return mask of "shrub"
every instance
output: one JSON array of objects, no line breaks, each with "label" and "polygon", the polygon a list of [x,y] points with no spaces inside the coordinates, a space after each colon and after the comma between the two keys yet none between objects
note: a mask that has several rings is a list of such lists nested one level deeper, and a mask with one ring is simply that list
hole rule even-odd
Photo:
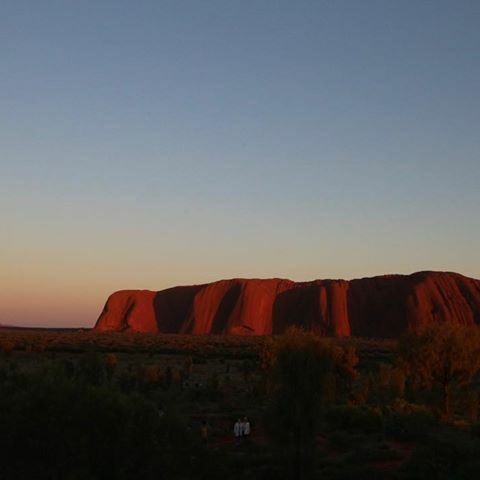
[{"label": "shrub", "polygon": [[389,410],[386,416],[386,433],[396,439],[406,441],[417,440],[421,440],[426,438],[436,424],[437,420],[430,410],[423,406],[409,403],[405,401],[396,401]]},{"label": "shrub", "polygon": [[480,421],[479,423],[475,423],[475,424],[471,426],[471,433],[475,436],[479,438],[480,438]]},{"label": "shrub", "polygon": [[193,360],[191,356],[187,356],[184,361],[183,364],[184,379],[188,379],[191,376],[193,364]]},{"label": "shrub", "polygon": [[269,374],[267,378],[267,391],[270,395],[271,399],[267,413],[267,431],[284,450],[285,454],[284,459],[287,463],[286,469],[291,468],[291,474],[298,478],[309,474],[313,467],[313,451],[318,422],[321,416],[322,401],[331,398],[331,394],[324,395],[326,387],[331,392],[331,386],[327,380],[333,375],[349,378],[355,374],[354,368],[358,360],[352,351],[344,349],[309,332],[296,328],[292,328],[275,341],[266,343],[261,360],[262,368]]},{"label": "shrub", "polygon": [[430,478],[443,480],[475,478],[478,474],[479,468],[478,456],[479,452],[478,445],[471,442],[463,435],[459,435],[455,432],[447,432],[443,431],[438,437],[431,437],[427,442],[423,442],[418,448],[414,450],[410,458],[400,469],[400,478],[406,478],[410,480],[421,480]]},{"label": "shrub", "polygon": [[105,357],[105,367],[108,380],[111,381],[112,378],[118,363],[118,361],[117,356],[113,353],[108,353]]},{"label": "shrub", "polygon": [[137,389],[138,382],[138,378],[135,374],[130,371],[124,371],[116,376],[116,383],[122,392],[129,392]]},{"label": "shrub", "polygon": [[105,378],[105,367],[103,359],[99,353],[94,350],[90,350],[82,355],[77,365],[77,378],[82,382],[94,385],[101,385]]},{"label": "shrub", "polygon": [[132,478],[143,480],[158,478],[180,479],[191,478],[227,478],[227,473],[220,458],[213,462],[209,451],[204,449],[182,421],[167,411],[163,416],[159,415],[156,405],[137,394],[121,393],[109,384],[99,386],[58,377],[58,372],[41,372],[33,373],[12,373],[2,387],[0,399],[0,452],[1,478],[12,480],[34,478],[38,480],[69,479],[126,480]]},{"label": "shrub", "polygon": [[13,339],[5,338],[0,341],[0,349],[3,354],[8,357],[12,354],[15,349],[16,345],[16,343]]},{"label": "shrub", "polygon": [[442,410],[445,417],[449,420],[454,410],[455,402],[454,393],[457,388],[471,384],[472,380],[480,369],[480,328],[472,326],[465,326],[450,324],[428,326],[420,332],[407,335],[401,340],[399,348],[399,359],[408,370],[409,375],[413,382],[422,387],[429,389],[436,387],[440,390],[442,398]]},{"label": "shrub", "polygon": [[354,431],[366,433],[373,433],[382,431],[383,427],[383,416],[379,410],[364,406],[338,406],[330,409],[326,416],[327,425],[330,430],[341,430]]},{"label": "shrub", "polygon": [[336,450],[343,452],[352,450],[363,444],[366,440],[365,434],[356,432],[351,432],[343,430],[335,430],[328,435],[328,439],[330,446]]}]

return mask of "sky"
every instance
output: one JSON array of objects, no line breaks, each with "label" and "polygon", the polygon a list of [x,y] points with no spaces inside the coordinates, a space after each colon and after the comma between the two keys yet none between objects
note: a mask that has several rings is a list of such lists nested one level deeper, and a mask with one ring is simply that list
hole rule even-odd
[{"label": "sky", "polygon": [[93,326],[109,294],[120,289],[157,289],[237,277],[310,279],[321,278],[351,278],[426,270],[454,271],[480,279],[480,1],[413,0],[217,1],[1,0],[0,13],[0,324],[31,326]]}]

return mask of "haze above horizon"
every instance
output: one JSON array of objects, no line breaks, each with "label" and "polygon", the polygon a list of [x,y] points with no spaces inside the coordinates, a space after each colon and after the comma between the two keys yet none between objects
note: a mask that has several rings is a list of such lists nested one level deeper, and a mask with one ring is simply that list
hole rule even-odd
[{"label": "haze above horizon", "polygon": [[299,281],[320,278],[350,278],[428,270],[453,271],[480,279],[480,187],[480,2],[470,1],[250,1],[38,2],[5,0],[0,7],[0,282],[0,324],[35,326],[93,326],[110,292],[131,288],[158,290],[180,284],[195,284],[236,277],[281,277]]}]

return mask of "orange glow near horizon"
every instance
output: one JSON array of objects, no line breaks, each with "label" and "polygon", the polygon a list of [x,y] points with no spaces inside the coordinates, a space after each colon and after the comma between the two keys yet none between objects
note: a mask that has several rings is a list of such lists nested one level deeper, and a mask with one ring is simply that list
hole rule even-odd
[{"label": "orange glow near horizon", "polygon": [[158,290],[234,278],[280,278],[302,281],[317,279],[347,279],[426,270],[451,271],[479,279],[480,119],[480,61],[474,47],[480,44],[480,2],[405,2],[393,9],[389,2],[323,2],[258,2],[258,8],[246,2],[138,2],[134,10],[128,2],[2,2],[1,33],[4,39],[0,65],[0,324],[92,327],[111,292],[124,289]]},{"label": "orange glow near horizon", "polygon": [[[316,274],[310,269],[306,269],[305,276],[294,275],[294,269],[285,269],[287,274],[281,275],[270,266],[262,271],[260,267],[251,268],[251,272],[239,268],[233,273],[217,264],[212,264],[209,275],[203,275],[184,265],[175,269],[173,265],[162,274],[158,274],[153,263],[148,270],[144,265],[134,269],[128,261],[123,266],[119,264],[111,271],[93,269],[89,265],[80,263],[75,269],[72,264],[50,262],[43,256],[44,262],[29,270],[26,264],[23,269],[18,268],[2,272],[1,279],[3,287],[0,292],[0,324],[20,326],[67,327],[93,327],[109,295],[115,291],[126,289],[138,289],[161,290],[172,286],[205,283],[225,278],[241,277],[246,278],[289,278],[296,281],[311,280],[317,278],[355,278],[375,275],[379,272],[372,271],[351,275]],[[412,273],[414,269],[405,271],[394,271],[394,273]]]}]

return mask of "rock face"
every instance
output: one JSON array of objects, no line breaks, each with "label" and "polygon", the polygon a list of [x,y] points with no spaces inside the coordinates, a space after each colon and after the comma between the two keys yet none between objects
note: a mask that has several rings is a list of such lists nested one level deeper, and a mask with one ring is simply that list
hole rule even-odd
[{"label": "rock face", "polygon": [[419,272],[408,276],[398,275],[384,276],[347,281],[341,280],[319,280],[298,283],[281,279],[240,279],[224,280],[204,285],[175,287],[157,292],[142,290],[126,290],[113,293],[109,298],[95,326],[96,330],[202,334],[260,335],[281,333],[294,324],[327,336],[355,336],[377,338],[395,337],[408,330],[415,330],[429,323],[452,322],[467,325],[480,324],[480,280],[471,279],[455,273]]}]

